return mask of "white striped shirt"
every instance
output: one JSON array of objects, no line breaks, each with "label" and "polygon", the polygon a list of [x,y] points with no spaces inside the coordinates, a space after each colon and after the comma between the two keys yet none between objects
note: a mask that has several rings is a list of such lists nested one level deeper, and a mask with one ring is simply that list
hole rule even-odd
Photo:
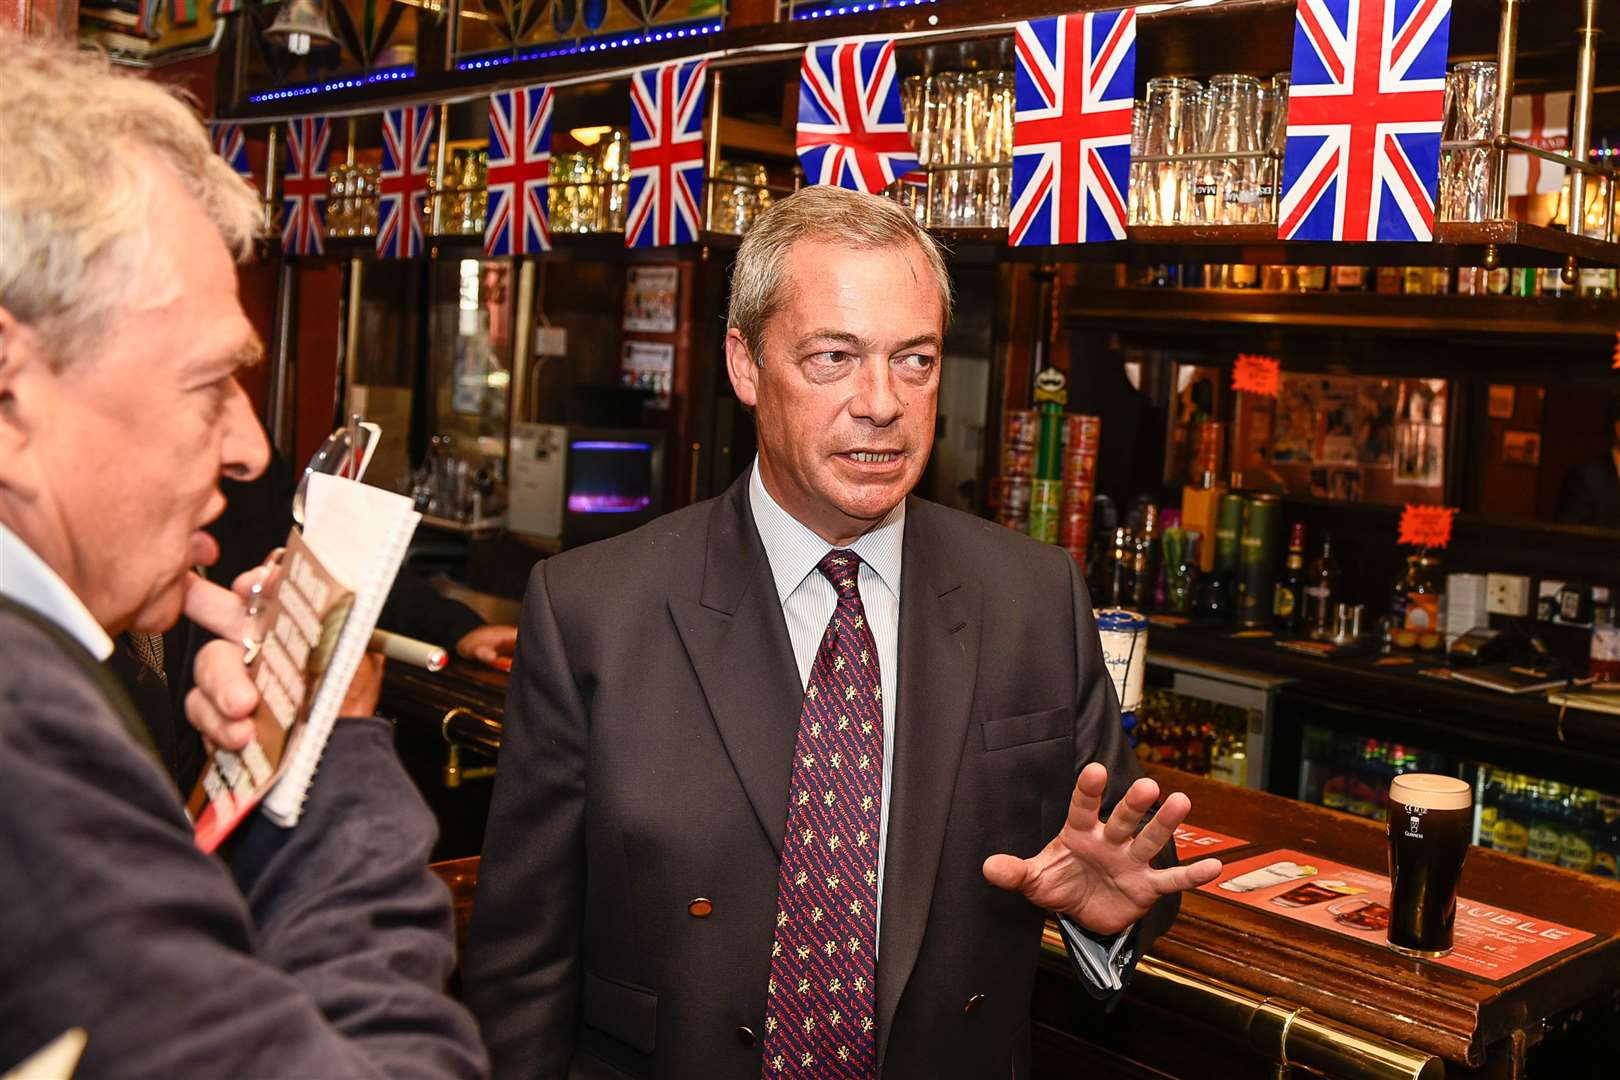
[{"label": "white striped shirt", "polygon": [[[802,684],[808,686],[817,652],[837,605],[837,590],[816,567],[833,546],[790,515],[772,497],[764,486],[756,458],[750,482],[750,506],[774,579]],[[883,746],[877,893],[880,941],[883,881],[891,786],[897,694],[898,632],[905,507],[903,499],[883,520],[847,547],[861,558],[858,585],[865,616],[876,643],[882,692]]]},{"label": "white striped shirt", "polygon": [[[803,686],[808,687],[817,651],[837,605],[837,590],[816,567],[833,546],[793,517],[776,502],[764,486],[756,457],[750,481],[750,508],[770,566]],[[847,547],[861,558],[858,582],[863,608],[877,648],[883,700],[883,758],[877,891],[879,918],[873,949],[877,952],[881,939],[881,920],[897,702],[898,636],[905,508],[903,499],[883,520]],[[1079,968],[1092,983],[1106,989],[1120,989],[1121,952],[1132,932],[1128,929],[1106,944],[1087,936],[1065,917],[1060,921]]]}]

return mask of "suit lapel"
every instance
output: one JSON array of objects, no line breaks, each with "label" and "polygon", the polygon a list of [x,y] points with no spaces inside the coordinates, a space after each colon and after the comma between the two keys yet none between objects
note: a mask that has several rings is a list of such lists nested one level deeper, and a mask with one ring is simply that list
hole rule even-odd
[{"label": "suit lapel", "polygon": [[750,473],[746,473],[713,505],[700,601],[672,597],[668,606],[730,759],[765,834],[780,855],[803,690],[771,572],[747,502]]},{"label": "suit lapel", "polygon": [[900,996],[916,964],[934,890],[947,820],[966,735],[978,660],[978,591],[957,572],[927,521],[929,507],[914,499],[909,502],[904,542],[899,643],[899,680],[883,890],[878,976],[878,1051],[881,1064]]}]

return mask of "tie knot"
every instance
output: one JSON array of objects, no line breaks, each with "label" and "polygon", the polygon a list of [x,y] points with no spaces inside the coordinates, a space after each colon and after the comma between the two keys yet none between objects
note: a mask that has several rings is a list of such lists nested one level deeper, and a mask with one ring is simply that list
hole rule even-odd
[{"label": "tie knot", "polygon": [[826,554],[818,564],[818,568],[835,588],[841,601],[859,600],[858,581],[858,573],[861,561],[859,556],[852,551],[845,549],[834,549]]}]

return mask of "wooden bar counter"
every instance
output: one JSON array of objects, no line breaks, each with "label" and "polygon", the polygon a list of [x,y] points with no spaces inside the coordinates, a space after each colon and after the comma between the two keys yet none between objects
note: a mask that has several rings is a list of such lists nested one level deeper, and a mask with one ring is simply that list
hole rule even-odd
[{"label": "wooden bar counter", "polygon": [[[1501,983],[1400,956],[1385,948],[1195,891],[1184,897],[1179,919],[1154,946],[1138,978],[1114,1010],[1104,1016],[1078,983],[1055,938],[1038,976],[1031,1017],[1038,1077],[1286,1077],[1278,1047],[1332,1043],[1326,1058],[1291,1061],[1345,1077],[1523,1077],[1595,1078],[1620,1075],[1620,885],[1475,847],[1468,852],[1459,892],[1468,899],[1590,932],[1595,938]],[[490,790],[488,763],[498,745],[506,676],[458,661],[438,676],[397,666],[389,670],[382,711],[397,718],[400,753],[439,817],[443,833],[437,859],[477,854]],[[1166,790],[1184,790],[1194,802],[1189,824],[1248,842],[1217,854],[1226,864],[1283,848],[1382,875],[1387,867],[1383,825],[1285,798],[1155,766],[1150,771]],[[1393,1043],[1408,1066],[1355,1068],[1357,1041]],[[467,910],[476,877],[475,858],[444,866]],[[447,755],[451,742],[462,747],[453,762]],[[1360,1057],[1377,1062],[1376,1045]]]},{"label": "wooden bar counter", "polygon": [[[1151,951],[1152,959],[1279,1004],[1285,1014],[1302,1006],[1308,1013],[1443,1059],[1446,1076],[1608,1077],[1620,1074],[1620,885],[1474,847],[1469,853],[1458,893],[1467,898],[1594,933],[1594,939],[1502,982],[1485,980],[1273,914],[1196,892],[1184,895],[1179,919]],[[1255,1049],[1254,1032],[1207,1029],[1181,1010],[1168,1009],[1149,976],[1104,1022],[1072,1022],[1081,1002],[1064,960],[1053,955],[1045,965],[1035,1001],[1036,1040],[1043,1073],[1075,1072],[1082,1063],[1119,1076],[1267,1076],[1279,1074]],[[1383,826],[1337,812],[1167,769],[1152,769],[1163,788],[1185,790],[1194,804],[1188,823],[1250,842],[1216,856],[1229,863],[1271,850],[1288,849],[1383,874],[1388,847]],[[1559,1056],[1557,1067],[1526,1070],[1540,1049]]]}]

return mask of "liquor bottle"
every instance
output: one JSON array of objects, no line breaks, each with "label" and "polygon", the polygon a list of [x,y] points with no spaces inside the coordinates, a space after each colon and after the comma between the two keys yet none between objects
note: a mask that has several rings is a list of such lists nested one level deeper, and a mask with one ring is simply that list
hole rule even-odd
[{"label": "liquor bottle", "polygon": [[1330,535],[1324,534],[1319,553],[1311,562],[1305,578],[1303,620],[1306,630],[1313,639],[1324,640],[1332,636],[1334,604],[1339,584],[1339,566],[1333,555]]},{"label": "liquor bottle", "polygon": [[1291,526],[1288,552],[1283,577],[1275,584],[1273,624],[1278,631],[1292,632],[1298,629],[1303,617],[1303,603],[1305,579],[1304,564],[1304,552],[1306,536],[1304,524],[1295,522]]},{"label": "liquor bottle", "polygon": [[1260,281],[1259,267],[1254,264],[1239,263],[1230,265],[1228,279],[1228,284],[1231,288],[1246,289],[1255,289],[1259,287]]},{"label": "liquor bottle", "polygon": [[1298,291],[1305,292],[1318,292],[1327,290],[1327,278],[1328,268],[1324,265],[1305,265],[1297,268],[1296,275],[1296,286]]},{"label": "liquor bottle", "polygon": [[1376,269],[1376,292],[1380,294],[1400,294],[1403,290],[1404,274],[1402,268],[1393,266],[1381,266]]},{"label": "liquor bottle", "polygon": [[1544,267],[1540,269],[1539,280],[1539,294],[1543,296],[1560,297],[1569,297],[1574,295],[1574,289],[1563,281],[1562,267]]},{"label": "liquor bottle", "polygon": [[1359,265],[1338,265],[1333,268],[1332,278],[1334,291],[1343,292],[1363,292],[1367,290],[1369,275],[1369,268]]},{"label": "liquor bottle", "polygon": [[1157,579],[1155,552],[1157,544],[1157,506],[1147,502],[1142,508],[1142,522],[1134,537],[1134,549],[1132,553],[1131,594],[1128,605],[1138,612],[1147,611],[1152,607]]}]

